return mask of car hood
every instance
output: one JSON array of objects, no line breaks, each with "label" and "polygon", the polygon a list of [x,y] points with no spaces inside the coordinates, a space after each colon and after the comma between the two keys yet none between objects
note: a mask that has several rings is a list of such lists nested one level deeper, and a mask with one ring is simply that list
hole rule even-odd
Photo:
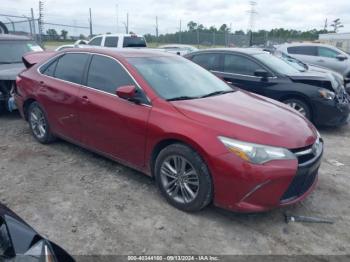
[{"label": "car hood", "polygon": [[199,99],[176,101],[172,102],[176,109],[189,118],[206,125],[209,128],[215,129],[218,135],[232,138],[248,142],[288,148],[290,149],[301,148],[313,144],[317,137],[317,132],[313,125],[301,115],[287,106],[274,100],[250,93],[242,91],[238,91],[228,94]]},{"label": "car hood", "polygon": [[337,77],[337,75],[332,73],[332,71],[326,70],[321,68],[311,67],[310,67],[308,71],[296,73],[292,75],[288,75],[291,79],[291,80],[295,82],[299,82],[315,86],[323,87],[327,88],[327,84],[325,87],[324,82],[330,82],[331,86],[328,88],[332,90],[330,91],[334,91],[337,93],[341,91],[341,87],[343,84],[343,82],[341,78]]},{"label": "car hood", "polygon": [[12,64],[0,64],[0,80],[16,80],[16,76],[26,67],[22,64],[24,63],[16,63]]}]

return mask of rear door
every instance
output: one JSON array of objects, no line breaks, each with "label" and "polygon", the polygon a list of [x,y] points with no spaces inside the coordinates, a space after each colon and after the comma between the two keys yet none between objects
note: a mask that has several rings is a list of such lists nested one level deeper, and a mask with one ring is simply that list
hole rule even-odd
[{"label": "rear door", "polygon": [[[100,55],[93,55],[88,71],[85,82],[85,87],[79,92],[80,102],[79,110],[80,114],[80,120],[82,131],[83,143],[89,147],[114,158],[117,158],[134,166],[141,167],[144,165],[144,153],[147,131],[147,125],[151,107],[147,104],[145,95],[145,104],[138,104],[119,98],[116,94],[117,87],[128,85],[137,85],[129,74],[121,64],[113,58]],[[138,91],[142,94],[143,92],[140,88]]]},{"label": "rear door", "polygon": [[316,65],[321,65],[319,59],[316,46],[307,45],[303,46],[304,45],[299,45],[297,46],[293,46],[287,47],[287,52],[292,56],[306,63]]},{"label": "rear door", "polygon": [[75,141],[80,141],[81,137],[80,136],[81,132],[79,122],[78,111],[79,101],[78,96],[82,81],[83,75],[89,56],[88,54],[80,53],[67,53],[54,60],[40,69],[43,76],[39,83],[41,86],[39,96],[48,115],[49,121],[55,133]]}]

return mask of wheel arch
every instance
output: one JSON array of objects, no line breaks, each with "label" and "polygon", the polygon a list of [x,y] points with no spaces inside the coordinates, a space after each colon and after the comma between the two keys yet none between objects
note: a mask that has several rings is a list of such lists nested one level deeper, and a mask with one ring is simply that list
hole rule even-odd
[{"label": "wheel arch", "polygon": [[26,121],[28,121],[28,111],[29,107],[33,102],[37,102],[37,100],[33,98],[29,98],[25,100],[23,104],[23,114]]},{"label": "wheel arch", "polygon": [[309,98],[306,96],[302,94],[298,93],[290,93],[292,94],[287,94],[283,96],[279,99],[282,103],[283,102],[290,99],[296,99],[300,100],[306,104],[308,107],[309,105],[310,113],[310,119],[312,120],[314,117],[314,110],[311,102]]},{"label": "wheel arch", "polygon": [[157,157],[162,150],[168,146],[172,144],[179,143],[188,146],[196,152],[198,153],[198,154],[203,160],[207,166],[208,169],[210,173],[210,164],[209,166],[207,155],[202,147],[197,143],[191,139],[187,137],[179,135],[170,135],[167,137],[165,137],[155,143],[155,144],[151,149],[151,153],[150,158],[148,162],[149,162],[150,175],[154,178],[154,170],[155,164]]}]

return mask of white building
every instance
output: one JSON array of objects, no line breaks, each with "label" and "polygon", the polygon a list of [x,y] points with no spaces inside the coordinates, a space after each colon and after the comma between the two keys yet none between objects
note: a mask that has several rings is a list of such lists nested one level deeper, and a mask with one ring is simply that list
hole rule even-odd
[{"label": "white building", "polygon": [[350,33],[328,33],[326,34],[320,34],[319,37],[319,41],[322,43],[329,44],[337,47],[345,51],[346,52],[350,53]]}]

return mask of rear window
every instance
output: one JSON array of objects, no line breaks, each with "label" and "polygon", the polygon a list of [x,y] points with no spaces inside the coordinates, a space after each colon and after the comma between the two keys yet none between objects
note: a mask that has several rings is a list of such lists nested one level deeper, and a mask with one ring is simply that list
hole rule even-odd
[{"label": "rear window", "polygon": [[309,55],[310,56],[317,56],[317,48],[314,46],[295,46],[293,47],[288,47],[287,50],[289,54]]},{"label": "rear window", "polygon": [[0,41],[0,64],[15,63],[22,63],[22,57],[25,53],[35,51],[43,51],[43,49],[37,44],[33,41],[20,41],[6,40],[4,41]]},{"label": "rear window", "polygon": [[113,36],[109,36],[105,38],[105,41],[104,46],[107,47],[117,47],[118,45],[118,37]]},{"label": "rear window", "polygon": [[147,47],[145,39],[143,37],[131,36],[126,36],[128,37],[124,37],[123,47]]},{"label": "rear window", "polygon": [[209,70],[213,70],[220,71],[222,70],[220,66],[220,54],[198,54],[200,55],[195,55],[192,59],[192,61]]},{"label": "rear window", "polygon": [[88,44],[88,45],[99,46],[100,46],[102,41],[102,37],[99,37],[95,38],[91,40],[90,41]]},{"label": "rear window", "polygon": [[79,84],[81,84],[83,71],[86,63],[89,57],[87,54],[76,54],[72,53],[74,54],[67,54],[60,58],[59,59],[54,73],[55,77],[60,79]]}]

